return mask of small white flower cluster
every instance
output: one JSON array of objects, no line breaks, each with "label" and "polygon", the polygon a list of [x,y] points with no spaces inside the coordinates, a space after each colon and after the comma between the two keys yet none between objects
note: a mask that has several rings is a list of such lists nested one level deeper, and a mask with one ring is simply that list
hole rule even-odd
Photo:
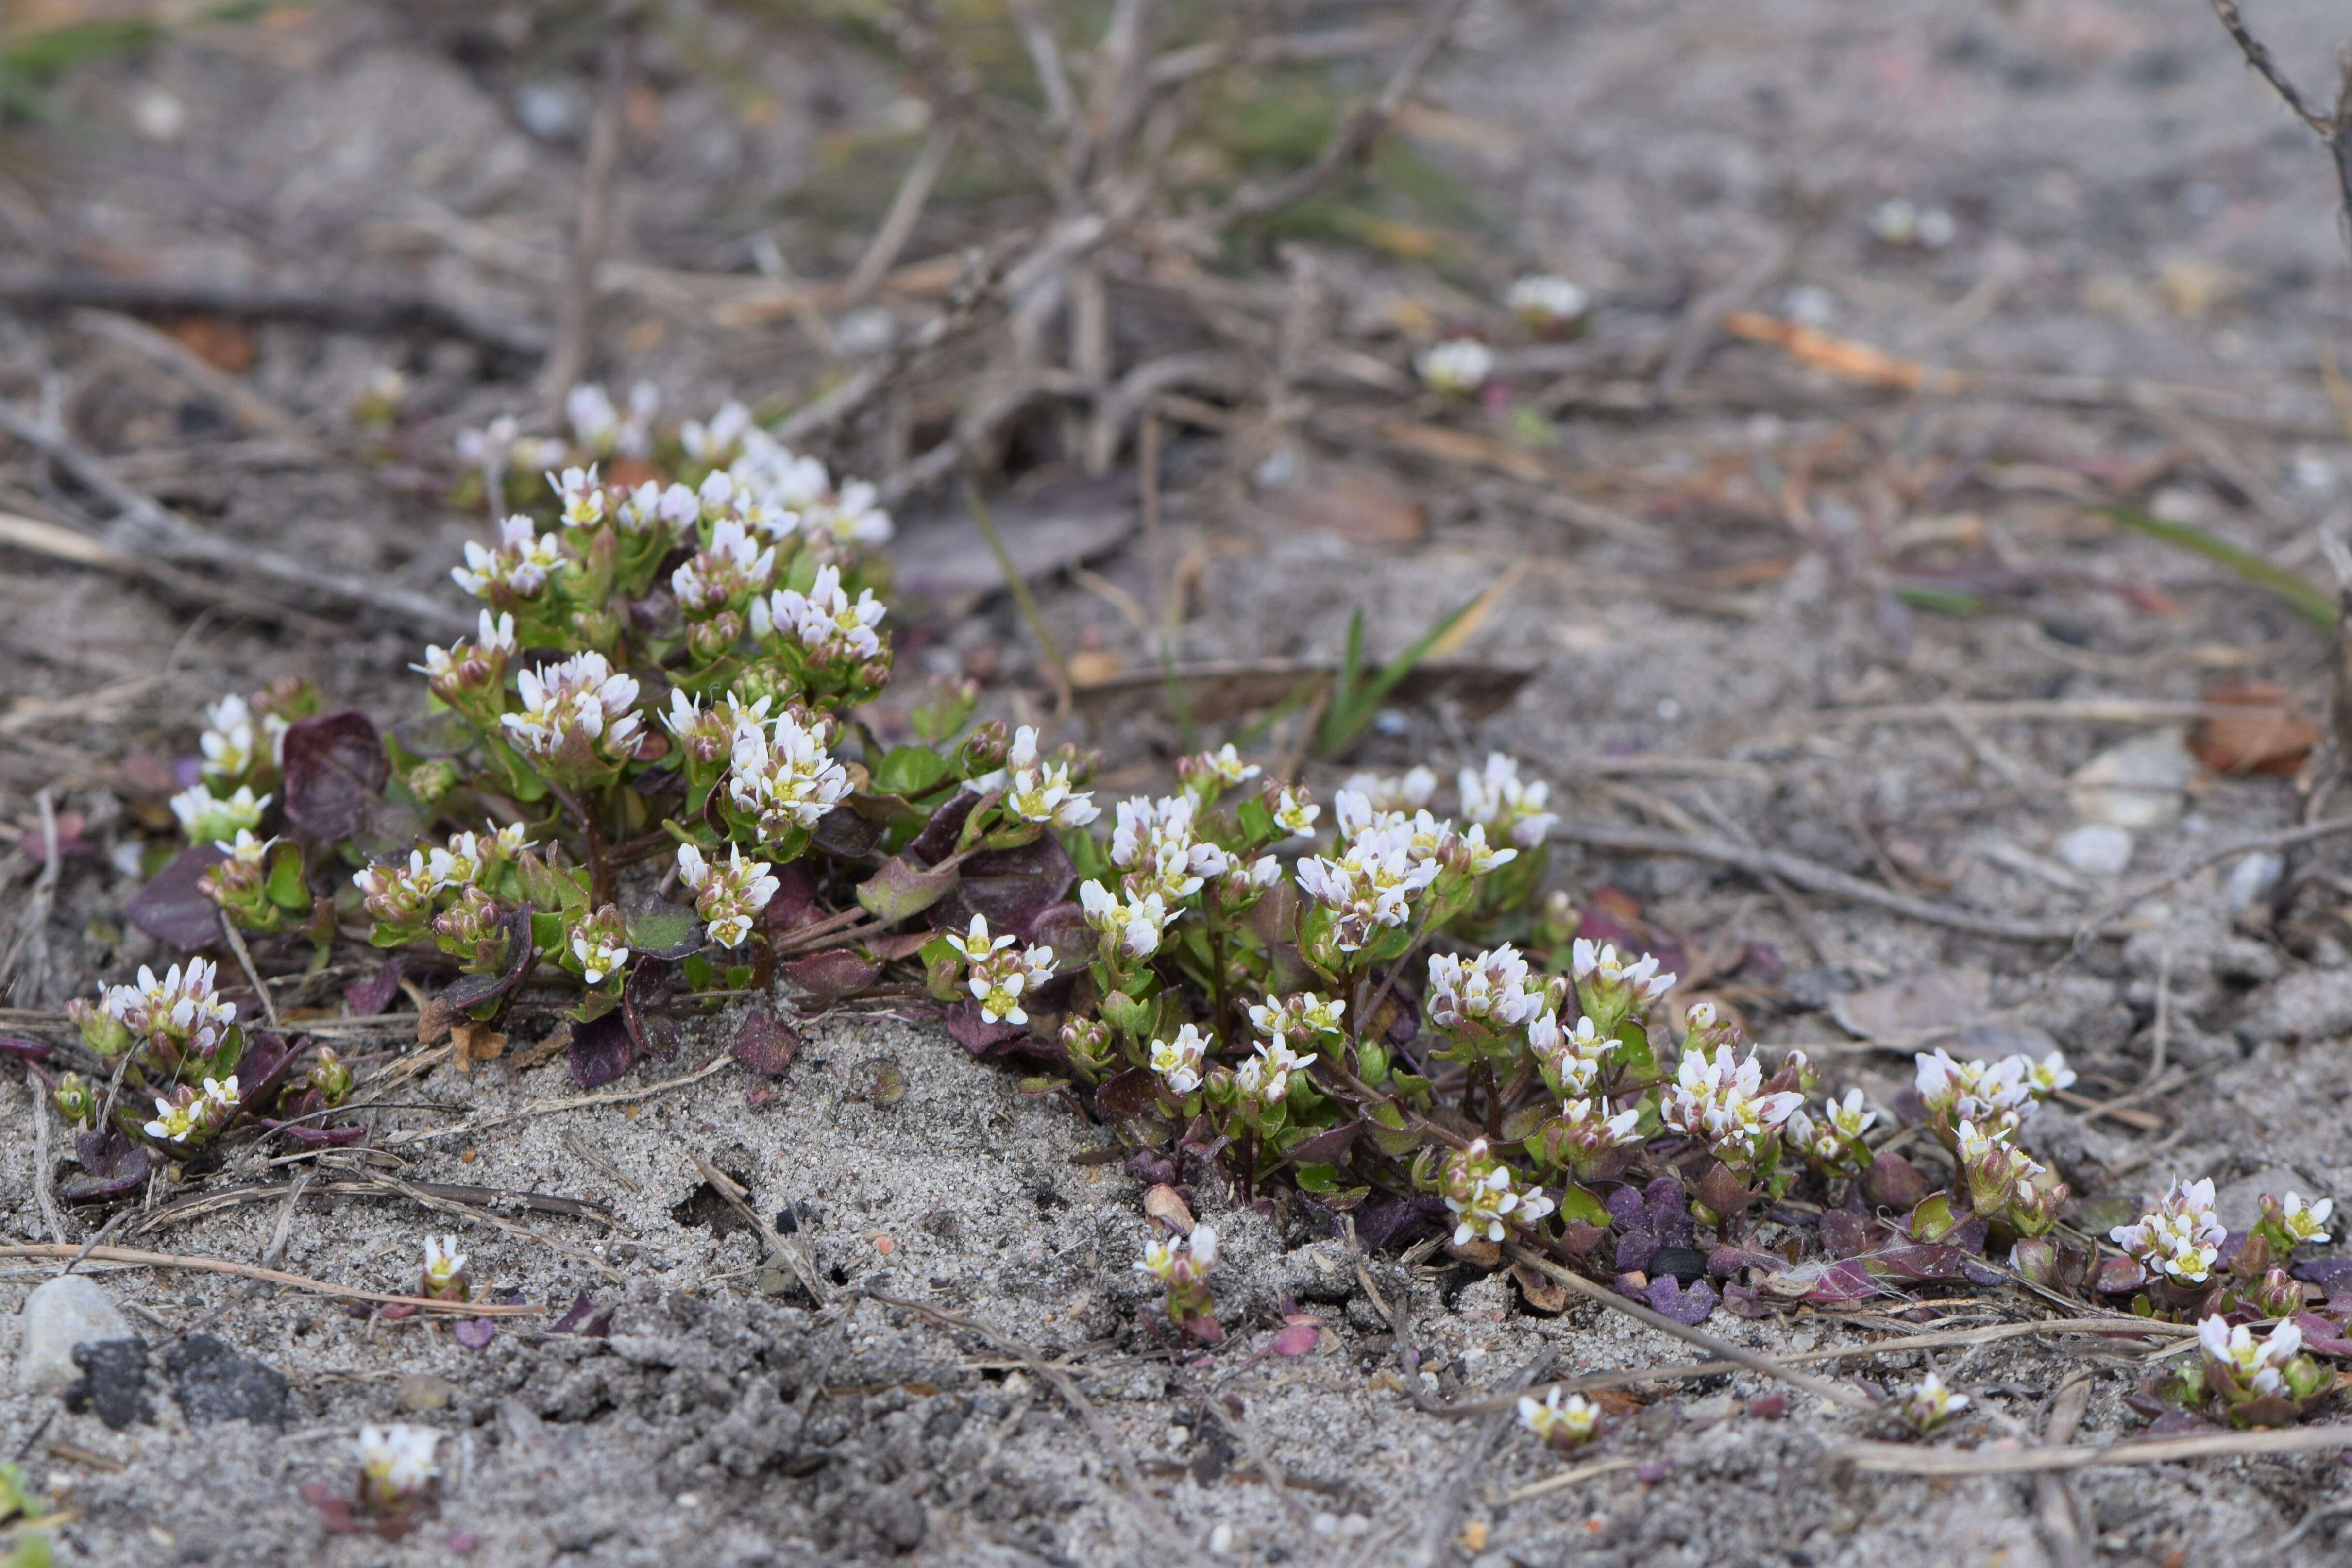
[{"label": "small white flower cluster", "polygon": [[829,564],[820,568],[808,593],[782,588],[751,605],[751,622],[753,634],[763,640],[778,632],[797,643],[814,662],[827,664],[873,659],[881,653],[881,640],[875,628],[886,615],[885,606],[866,588],[853,603],[841,586],[839,567]]},{"label": "small white flower cluster", "polygon": [[1708,1141],[1721,1155],[1745,1156],[1758,1150],[1763,1138],[1780,1127],[1803,1103],[1803,1095],[1793,1091],[1763,1093],[1761,1066],[1752,1051],[1742,1061],[1732,1044],[1719,1045],[1711,1061],[1702,1049],[1685,1053],[1679,1064],[1675,1084],[1663,1108],[1663,1119],[1669,1127]]},{"label": "small white flower cluster", "polygon": [[730,797],[738,808],[757,818],[762,834],[769,841],[781,841],[795,830],[808,830],[851,792],[846,769],[832,757],[817,728],[804,724],[788,711],[763,727],[758,721],[739,722],[731,738]]},{"label": "small white flower cluster", "polygon": [[1622,958],[1613,945],[1579,937],[1570,944],[1570,973],[1586,1012],[1612,1025],[1630,1012],[1637,1013],[1670,995],[1679,977],[1673,972],[1661,973],[1659,960],[1654,954],[1629,964]]},{"label": "small white flower cluster", "polygon": [[1821,1165],[1848,1170],[1858,1162],[1853,1149],[1877,1119],[1875,1113],[1865,1110],[1863,1091],[1850,1087],[1842,1100],[1825,1100],[1819,1123],[1801,1104],[1788,1116],[1783,1132],[1791,1144]]},{"label": "small white flower cluster", "polygon": [[1100,881],[1089,880],[1079,886],[1080,905],[1089,925],[1108,941],[1118,955],[1134,961],[1147,960],[1155,954],[1172,915],[1158,892],[1148,892],[1123,901],[1113,895]]},{"label": "small white flower cluster", "polygon": [[231,1073],[217,1079],[207,1078],[195,1086],[182,1085],[172,1098],[156,1098],[156,1117],[142,1128],[149,1137],[178,1144],[200,1141],[219,1131],[236,1113],[242,1101],[237,1075]]},{"label": "small white flower cluster", "polygon": [[1531,850],[1544,841],[1559,817],[1547,809],[1549,789],[1546,781],[1522,781],[1517,759],[1498,752],[1489,754],[1482,769],[1464,768],[1456,779],[1463,818],[1483,828],[1492,840]]},{"label": "small white flower cluster", "polygon": [[1500,1242],[1510,1228],[1529,1228],[1554,1211],[1556,1205],[1540,1188],[1517,1189],[1509,1168],[1494,1158],[1486,1138],[1476,1138],[1449,1157],[1441,1178],[1440,1196],[1457,1219],[1452,1240],[1458,1248],[1477,1239]]},{"label": "small white flower cluster", "polygon": [[1926,1432],[1940,1425],[1971,1403],[1969,1396],[1953,1392],[1945,1383],[1938,1373],[1930,1371],[1910,1394],[1902,1407],[1905,1419],[1916,1431]]},{"label": "small white flower cluster", "polygon": [[1494,371],[1495,354],[1486,343],[1471,338],[1454,338],[1428,348],[1417,357],[1416,367],[1425,386],[1448,397],[1472,398],[1483,388]]},{"label": "small white flower cluster", "polygon": [[171,797],[170,806],[189,841],[195,844],[232,842],[237,833],[257,828],[274,797],[270,793],[257,796],[250,786],[241,784],[227,797],[215,796],[205,784],[197,784]]},{"label": "small white flower cluster", "polygon": [[1188,1237],[1175,1242],[1156,1239],[1148,1243],[1143,1259],[1132,1265],[1135,1270],[1159,1280],[1170,1288],[1171,1299],[1205,1303],[1205,1281],[1216,1264],[1219,1253],[1219,1235],[1212,1225],[1196,1223]]},{"label": "small white flower cluster", "polygon": [[358,1444],[362,1473],[373,1501],[393,1504],[417,1494],[441,1474],[435,1455],[441,1434],[433,1428],[395,1424],[380,1427],[370,1424],[361,1428]]},{"label": "small white flower cluster", "polygon": [[[2266,1213],[2265,1218],[2272,1219],[2290,1240],[2295,1242],[2326,1242],[2331,1238],[2327,1224],[2333,1210],[2333,1199],[2323,1198],[2307,1205],[2295,1192],[2288,1191],[2277,1205],[2274,1213]],[[2263,1206],[2266,1211],[2273,1207],[2266,1202]]]},{"label": "small white flower cluster", "polygon": [[652,451],[652,421],[660,410],[659,390],[650,382],[640,380],[631,388],[625,416],[600,383],[577,383],[571,388],[565,399],[565,414],[577,445],[599,456],[620,455],[643,458]]},{"label": "small white flower cluster", "polygon": [[1171,1094],[1180,1099],[1199,1088],[1202,1081],[1202,1070],[1211,1039],[1191,1022],[1182,1023],[1173,1041],[1155,1039],[1150,1044],[1150,1065]]},{"label": "small white flower cluster", "polygon": [[1307,797],[1303,788],[1286,787],[1278,793],[1270,812],[1275,822],[1287,837],[1301,838],[1312,837],[1322,808]]},{"label": "small white flower cluster", "polygon": [[1268,1108],[1281,1104],[1288,1096],[1291,1075],[1301,1073],[1319,1059],[1318,1053],[1299,1054],[1292,1050],[1285,1039],[1278,1037],[1257,1043],[1252,1056],[1244,1061],[1234,1075],[1235,1087],[1243,1099]]},{"label": "small white flower cluster", "polygon": [[536,598],[570,561],[562,550],[560,534],[541,534],[530,517],[516,513],[500,524],[499,543],[490,547],[468,539],[465,546],[466,565],[451,569],[452,579],[468,594],[500,604]]},{"label": "small white flower cluster", "polygon": [[1255,1028],[1265,1037],[1277,1040],[1296,1039],[1311,1040],[1325,1036],[1339,1036],[1348,1004],[1339,998],[1323,999],[1312,991],[1295,996],[1271,998],[1250,1006],[1247,1012]]},{"label": "small white flower cluster", "polygon": [[1013,951],[1017,940],[1012,934],[992,935],[985,915],[974,913],[966,935],[946,934],[945,940],[963,958],[968,971],[968,987],[980,1007],[983,1022],[1025,1025],[1029,1019],[1020,1001],[1024,995],[1054,977],[1056,956],[1049,946],[1034,945],[1022,951]]},{"label": "small white flower cluster", "polygon": [[513,613],[485,609],[479,612],[477,639],[470,643],[459,638],[447,649],[427,644],[424,664],[409,666],[425,675],[435,694],[450,703],[462,693],[500,686],[508,664],[520,650]]},{"label": "small white flower cluster", "polygon": [[889,513],[880,506],[877,489],[870,483],[853,480],[835,485],[821,460],[794,454],[754,426],[740,433],[741,451],[732,471],[738,482],[775,510],[792,515],[803,538],[838,556],[877,548],[890,539],[895,529]]},{"label": "small white flower cluster", "polygon": [[2303,1332],[2291,1318],[2274,1323],[2264,1339],[2256,1341],[2248,1324],[2231,1325],[2218,1313],[2201,1318],[2197,1325],[2200,1346],[2211,1364],[2244,1391],[2256,1396],[2288,1394],[2284,1370],[2303,1350]]},{"label": "small white flower cluster", "polygon": [[[1438,783],[1437,776],[1429,767],[1417,765],[1400,777],[1393,778],[1368,773],[1352,774],[1342,785],[1342,789],[1362,795],[1373,811],[1411,813],[1428,805],[1434,797]],[[1465,803],[1465,814],[1471,814]]]},{"label": "small white flower cluster", "polygon": [[2155,1206],[2136,1223],[2112,1228],[2109,1239],[2148,1270],[2184,1284],[2199,1284],[2210,1276],[2228,1233],[2213,1211],[2214,1184],[2209,1176],[2194,1182],[2175,1181]]},{"label": "small white flower cluster", "polygon": [[1506,295],[1506,306],[1529,326],[1540,331],[1572,323],[1585,316],[1591,307],[1588,291],[1569,279],[1554,275],[1538,274],[1523,277],[1514,282]]},{"label": "small white flower cluster", "polygon": [[1528,1025],[1528,1041],[1539,1062],[1564,1096],[1572,1097],[1591,1091],[1619,1050],[1620,1042],[1612,1036],[1600,1034],[1590,1017],[1579,1017],[1571,1029],[1562,1029],[1555,1014],[1542,1010]]},{"label": "small white flower cluster", "polygon": [[976,791],[1003,790],[1003,809],[1021,820],[1066,829],[1085,826],[1099,815],[1089,792],[1074,789],[1067,763],[1040,762],[1037,732],[1031,725],[1017,727],[1003,767],[970,782]]},{"label": "small white flower cluster", "polygon": [[1540,1402],[1531,1396],[1521,1396],[1517,1406],[1518,1424],[1547,1443],[1556,1447],[1569,1447],[1587,1441],[1596,1430],[1601,1413],[1601,1407],[1580,1394],[1567,1394],[1555,1387]]},{"label": "small white flower cluster", "polygon": [[1531,980],[1528,964],[1513,946],[1507,945],[1479,954],[1467,963],[1454,955],[1433,954],[1429,960],[1429,989],[1426,1005],[1430,1019],[1441,1029],[1454,1030],[1468,1020],[1503,1030],[1517,1030],[1547,1011],[1547,994],[1539,976]]},{"label": "small white flower cluster", "polygon": [[184,966],[173,965],[160,980],[147,965],[140,967],[135,984],[99,987],[100,1010],[129,1032],[134,1040],[174,1052],[209,1058],[219,1047],[236,1017],[236,1005],[217,998],[215,964],[200,957],[190,957]]},{"label": "small white flower cluster", "polygon": [[1608,1101],[1581,1098],[1564,1101],[1559,1120],[1568,1144],[1586,1153],[1595,1155],[1634,1142],[1641,1114],[1638,1105],[1612,1114]]},{"label": "small white flower cluster", "polygon": [[775,573],[775,545],[756,543],[742,521],[729,517],[713,525],[708,542],[671,572],[671,589],[682,612],[690,618],[708,617],[748,601],[759,606],[754,617],[765,610],[755,596],[767,593]]},{"label": "small white flower cluster", "polygon": [[696,909],[711,940],[729,949],[741,946],[751,935],[754,916],[766,908],[781,884],[766,861],[744,861],[739,845],[730,844],[730,859],[722,863],[708,860],[697,845],[681,843],[677,855],[680,882],[696,894]]},{"label": "small white flower cluster", "polygon": [[266,741],[269,767],[282,767],[282,747],[289,722],[275,713],[261,715],[257,735],[252,710],[244,697],[233,695],[222,698],[206,709],[207,727],[199,737],[200,770],[204,778],[231,786],[246,779],[262,759],[260,747]]},{"label": "small white flower cluster", "polygon": [[1966,1121],[1996,1138],[2009,1136],[2031,1115],[2041,1099],[2072,1085],[2076,1079],[2061,1052],[2052,1051],[2039,1063],[2021,1052],[1994,1062],[1958,1061],[1940,1047],[1933,1052],[1916,1054],[1916,1091],[1930,1114],[1939,1113],[1953,1126]]},{"label": "small white flower cluster", "polygon": [[502,715],[500,721],[513,742],[530,757],[554,759],[561,752],[575,729],[610,758],[625,758],[634,747],[643,720],[635,710],[640,685],[633,675],[614,670],[604,655],[590,649],[540,669],[524,669],[516,675],[521,711]]},{"label": "small white flower cluster", "polygon": [[1223,876],[1233,869],[1234,859],[1218,845],[1195,837],[1195,800],[1189,794],[1151,800],[1139,796],[1117,803],[1109,853],[1112,864],[1123,873],[1122,886],[1129,898],[1153,892],[1171,904],[1200,891],[1206,877]]},{"label": "small white flower cluster", "polygon": [[747,727],[757,731],[765,725],[772,699],[763,696],[746,706],[733,691],[724,695],[712,708],[704,709],[698,700],[680,688],[672,688],[668,707],[661,721],[689,758],[706,765],[731,757],[738,734]]},{"label": "small white flower cluster", "polygon": [[570,927],[570,947],[575,960],[581,965],[583,981],[592,988],[620,974],[627,964],[631,952],[624,922],[616,908],[609,904],[593,914],[576,917]]}]

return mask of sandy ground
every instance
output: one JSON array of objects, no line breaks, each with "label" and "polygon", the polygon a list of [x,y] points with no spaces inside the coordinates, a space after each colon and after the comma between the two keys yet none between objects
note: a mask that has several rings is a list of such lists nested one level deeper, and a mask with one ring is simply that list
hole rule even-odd
[{"label": "sandy ground", "polygon": [[[1669,333],[1694,295],[1793,244],[1756,304],[1937,365],[2222,389],[2237,401],[1902,399],[1853,391],[1748,345],[1725,347],[1666,415],[1633,414],[1588,386],[1561,409],[1558,432],[1590,495],[1649,520],[1597,535],[1461,471],[1393,470],[1429,499],[1427,538],[1391,547],[1284,522],[1278,507],[1227,507],[1171,455],[1178,553],[1199,548],[1184,653],[1329,655],[1352,609],[1390,645],[1509,571],[1520,581],[1465,651],[1540,672],[1504,712],[1478,723],[1413,710],[1369,737],[1358,761],[1451,765],[1498,746],[1555,780],[1583,818],[1626,809],[2021,918],[2074,918],[2141,880],[2294,819],[2290,783],[2200,775],[2178,820],[2140,835],[2123,879],[2049,873],[2074,821],[2063,780],[2102,750],[2161,726],[2045,716],[1939,716],[1936,704],[2190,700],[2221,677],[2324,698],[2327,642],[2282,608],[2196,560],[2091,518],[2084,477],[2186,452],[2126,497],[2317,575],[2314,524],[2341,517],[2348,476],[2314,345],[2347,338],[2344,259],[2322,153],[2248,78],[2201,6],[1595,4],[1476,9],[1431,94],[1429,152],[1494,212],[1496,283],[1538,261],[1585,278],[1601,297],[1596,339]],[[618,1086],[643,1098],[468,1128],[575,1093],[561,1065],[427,1077],[378,1140],[408,1179],[556,1193],[606,1206],[615,1222],[535,1213],[458,1228],[486,1293],[614,1309],[609,1338],[517,1320],[469,1350],[444,1329],[349,1317],[338,1302],[184,1272],[93,1269],[154,1345],[155,1422],[115,1431],[94,1416],[0,1389],[0,1452],[55,1492],[72,1521],[58,1533],[67,1561],[2180,1564],[2270,1561],[2273,1543],[2347,1492],[2327,1455],[1955,1484],[1842,1476],[1819,1462],[1860,1425],[1793,1396],[1779,1420],[1744,1403],[1767,1391],[1747,1375],[1647,1390],[1590,1453],[1649,1464],[1500,1501],[1564,1463],[1519,1435],[1420,1413],[1407,1396],[1475,1397],[1539,1357],[1601,1371],[1684,1359],[1683,1347],[1582,1305],[1556,1317],[1444,1259],[1374,1260],[1391,1306],[1409,1303],[1425,1374],[1409,1389],[1388,1327],[1339,1245],[1304,1218],[1239,1211],[1210,1181],[1193,1197],[1229,1239],[1220,1280],[1234,1342],[1207,1368],[1168,1354],[1130,1265],[1147,1234],[1138,1184],[1115,1164],[1076,1163],[1105,1141],[934,1030],[837,1017],[814,1031],[771,1101],[733,1069],[669,1090],[724,1046],[725,1022]],[[68,124],[12,141],[48,215],[17,222],[14,261],[167,248],[184,270],[323,284],[393,277],[536,309],[534,268],[562,252],[577,129],[535,135],[522,99],[540,85],[471,55],[446,8],[196,37],[70,78]],[[2200,1074],[2149,1127],[2043,1113],[2036,1139],[2084,1195],[2208,1175],[2249,1207],[2257,1189],[2352,1196],[2343,851],[2323,846],[2266,920],[2232,908],[2225,866],[2143,904],[2126,939],[2063,964],[2049,946],[1961,936],[1824,899],[1803,925],[1749,879],[1685,861],[1554,853],[1558,877],[1582,893],[1604,884],[1669,930],[1769,946],[1781,972],[1748,1000],[1769,1044],[1823,1051],[1833,1077],[1899,1088],[1907,1064],[1825,1016],[1836,994],[1924,969],[1988,971],[1983,1020],[2061,1045],[2104,1096],[2149,1074],[2161,994],[2167,1061]],[[223,412],[41,315],[0,316],[8,395],[27,400],[53,372],[121,472],[231,535],[432,590],[475,521],[346,452],[342,411],[391,350],[383,340],[272,325],[258,333],[248,384],[294,417],[289,428],[227,429]],[[299,672],[392,716],[411,702],[413,636],[368,628],[331,635],[127,590],[118,580],[9,556],[0,627],[15,699],[68,699],[0,741],[10,818],[52,784],[101,849],[137,832],[124,758],[188,747],[196,703]],[[733,115],[681,70],[625,183],[624,257],[673,267],[740,268],[745,217],[810,176],[824,129],[880,110],[889,86],[844,60],[779,51],[748,57],[778,111]],[[2092,1380],[2081,1441],[2119,1436],[2137,1355],[1986,1345],[1936,1363],[1975,1403],[1961,1437],[2036,1439],[2054,1391],[2075,1372]],[[408,1419],[446,1433],[441,1513],[400,1545],[325,1534],[299,1488],[341,1484],[361,1422]],[[764,338],[625,292],[602,371],[751,393],[785,382],[788,323]],[[405,1202],[303,1198],[285,1228],[284,1268],[335,1281],[403,1289],[424,1238],[451,1227]],[[49,925],[49,1006],[153,955],[116,922],[131,883],[99,857],[73,863]],[[2032,568],[1972,617],[1902,608],[1885,591],[1905,527],[1937,522]],[[189,1427],[163,1353],[196,1332],[274,1366],[291,1385],[284,1428]],[[527,367],[461,345],[415,346],[406,369],[434,439],[525,399]],[[1035,700],[1031,645],[1002,598],[935,633],[919,659],[990,668],[1009,712]],[[1884,1313],[1716,1314],[1710,1332],[1780,1353],[1889,1339],[1911,1326]],[[823,1277],[825,1304],[763,1266],[764,1245],[706,1194],[697,1155],[785,1217]],[[134,1214],[118,1239],[257,1260],[281,1220],[277,1201],[144,1230]],[[28,1099],[0,1083],[0,1230],[40,1238]],[[1066,644],[1139,656],[1111,597],[1058,580],[1044,592]],[[2331,6],[2263,6],[2256,19],[2311,81],[2325,81]],[[1883,199],[1950,212],[1952,243],[1934,252],[1887,246],[1865,221]],[[1340,253],[1349,310],[1455,286]],[[1097,736],[1115,776],[1143,787],[1167,735],[1151,723]],[[54,1265],[0,1270],[0,1355],[13,1356],[14,1306]],[[1286,1309],[1325,1324],[1317,1352],[1264,1354]],[[1946,1327],[2022,1315],[2001,1292],[1945,1301]],[[1890,1352],[1846,1369],[1882,1385],[1916,1378],[1927,1352]],[[1116,1446],[1006,1345],[1061,1364]],[[1434,1497],[1465,1481],[1463,1530],[1422,1539]],[[142,139],[140,109],[159,91],[185,110],[171,140]],[[918,1301],[1001,1336],[948,1327],[861,1292]],[[2072,1506],[2088,1555],[2069,1555],[2052,1507]],[[1853,723],[1828,711],[1911,704],[1911,716]],[[69,508],[34,464],[8,483]],[[1141,593],[1142,551],[1098,569]],[[1818,466],[1795,530],[1785,480]],[[909,1092],[877,1104],[883,1060]]]}]

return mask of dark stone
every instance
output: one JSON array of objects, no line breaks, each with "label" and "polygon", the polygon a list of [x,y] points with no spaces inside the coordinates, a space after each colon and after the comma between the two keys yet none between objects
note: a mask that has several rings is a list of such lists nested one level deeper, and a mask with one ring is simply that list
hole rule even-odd
[{"label": "dark stone", "polygon": [[150,1352],[144,1338],[135,1337],[75,1345],[71,1358],[84,1375],[64,1392],[67,1408],[77,1413],[95,1412],[110,1429],[121,1430],[134,1420],[152,1425],[155,1416],[144,1388]]},{"label": "dark stone", "polygon": [[193,1335],[165,1355],[165,1366],[184,1416],[193,1427],[241,1419],[282,1429],[288,1418],[289,1385],[284,1376],[265,1363],[240,1355],[229,1344],[211,1335]]},{"label": "dark stone", "polygon": [[1689,1247],[1662,1246],[1652,1254],[1645,1271],[1654,1277],[1670,1275],[1685,1287],[1695,1283],[1706,1273],[1706,1255]]}]

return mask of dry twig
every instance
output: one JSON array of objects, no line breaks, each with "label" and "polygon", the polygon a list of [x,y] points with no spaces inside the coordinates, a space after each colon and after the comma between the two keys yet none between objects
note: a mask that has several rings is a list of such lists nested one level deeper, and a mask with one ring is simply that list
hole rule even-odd
[{"label": "dry twig", "polygon": [[608,0],[602,65],[602,89],[583,171],[581,202],[564,293],[560,300],[557,336],[542,373],[541,397],[550,417],[561,412],[566,393],[580,378],[589,361],[599,273],[607,246],[634,55],[635,0]]},{"label": "dry twig", "polygon": [[225,1259],[157,1252],[108,1246],[81,1248],[68,1244],[0,1243],[0,1258],[76,1260],[85,1256],[95,1261],[132,1266],[176,1269],[234,1276],[348,1300],[413,1308],[421,1312],[475,1317],[543,1315],[545,1309],[541,1302],[503,1303],[442,1301],[350,1287]]},{"label": "dry twig", "polygon": [[2352,1448],[2352,1425],[2331,1425],[2158,1438],[2140,1438],[2103,1445],[2068,1448],[1937,1449],[1899,1443],[1859,1441],[1831,1452],[1823,1463],[1874,1473],[1939,1477],[2031,1474],[2167,1462],[2204,1458],[2238,1458]]}]

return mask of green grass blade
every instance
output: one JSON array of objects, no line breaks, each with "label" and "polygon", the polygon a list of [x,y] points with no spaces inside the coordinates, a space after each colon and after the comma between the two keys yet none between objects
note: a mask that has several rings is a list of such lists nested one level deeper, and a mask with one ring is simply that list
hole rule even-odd
[{"label": "green grass blade", "polygon": [[2117,524],[2193,552],[2226,567],[2248,583],[2278,596],[2307,622],[2323,630],[2333,631],[2339,616],[2336,599],[2300,577],[2197,528],[2168,522],[2126,507],[2099,509]]},{"label": "green grass blade", "polygon": [[1351,627],[1349,655],[1340,673],[1348,695],[1336,698],[1327,712],[1321,731],[1319,750],[1328,758],[1349,744],[1374,715],[1390,692],[1481,601],[1475,598],[1434,622],[1415,643],[1392,658],[1368,681],[1358,686],[1352,678],[1360,654],[1360,611]]}]

